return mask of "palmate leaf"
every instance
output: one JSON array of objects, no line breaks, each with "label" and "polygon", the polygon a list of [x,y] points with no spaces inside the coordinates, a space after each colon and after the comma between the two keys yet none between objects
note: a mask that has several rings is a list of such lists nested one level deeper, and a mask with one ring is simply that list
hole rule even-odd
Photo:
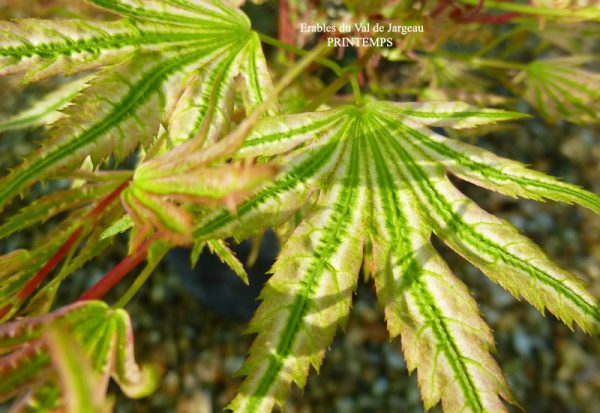
[{"label": "palmate leaf", "polygon": [[[230,407],[237,412],[268,412],[276,404],[282,405],[290,383],[304,384],[310,365],[317,368],[338,324],[345,319],[362,260],[369,260],[392,337],[400,333],[410,369],[417,369],[425,405],[429,408],[441,400],[446,412],[491,412],[506,411],[502,399],[514,402],[507,385],[491,354],[494,341],[465,286],[454,276],[428,241],[432,232],[517,297],[523,297],[542,311],[546,308],[569,325],[574,321],[586,331],[595,332],[600,324],[600,310],[595,299],[583,287],[576,277],[554,264],[542,251],[507,223],[486,213],[452,186],[445,173],[451,172],[484,187],[510,195],[539,199],[547,198],[582,205],[600,213],[598,196],[472,146],[444,138],[427,127],[465,128],[522,118],[522,115],[498,110],[485,110],[459,103],[392,103],[370,101],[363,107],[345,106],[317,113],[272,117],[259,123],[239,151],[238,157],[266,155],[282,164],[282,172],[232,212],[224,208],[200,217],[193,232],[198,243],[217,238],[248,236],[269,226],[277,226],[301,208],[307,212],[283,247],[271,277],[260,297],[264,299],[248,331],[258,334],[242,373],[248,377]],[[365,243],[372,245],[372,254],[362,254]],[[309,202],[315,192],[319,195],[316,203]]]},{"label": "palmate leaf", "polygon": [[566,57],[538,60],[529,63],[524,70],[513,79],[513,83],[518,87],[526,100],[539,111],[542,116],[549,122],[556,122],[556,119],[566,119],[576,123],[600,123],[600,74],[581,68],[581,66],[595,59],[585,56],[570,56]]},{"label": "palmate leaf", "polygon": [[258,38],[250,29],[249,21],[243,14],[216,1],[182,0],[140,2],[134,1],[98,1],[94,3],[129,18],[118,22],[48,21],[21,21],[7,23],[0,38],[0,74],[27,72],[26,79],[35,80],[61,72],[69,74],[96,67],[104,67],[99,74],[65,112],[67,116],[57,122],[39,151],[28,158],[0,181],[0,210],[33,182],[53,177],[58,172],[75,168],[89,155],[96,165],[112,154],[117,162],[129,155],[140,143],[147,147],[155,141],[162,123],[166,124],[171,147],[198,135],[208,135],[207,142],[215,141],[230,123],[235,91],[235,79],[243,68],[244,73],[241,92],[249,112],[272,87]]},{"label": "palmate leaf", "polygon": [[[88,301],[73,304],[46,315],[7,323],[0,327],[0,360],[0,369],[3,379],[0,389],[0,400],[17,399],[14,406],[22,409],[33,408],[45,411],[62,411],[84,400],[76,399],[83,386],[89,387],[99,398],[104,399],[111,376],[129,397],[144,397],[156,388],[158,371],[152,366],[140,367],[135,363],[133,352],[133,339],[131,322],[125,310],[111,310],[104,302]],[[79,370],[79,374],[85,372],[85,366],[89,364],[89,376],[82,377],[72,370],[73,357],[82,357],[85,363]],[[64,340],[71,340],[77,345],[68,349],[75,353],[79,347],[82,354],[64,354]],[[89,410],[92,400],[82,406]]]},{"label": "palmate leaf", "polygon": [[[196,78],[192,80],[175,106],[170,119],[166,149],[171,150],[154,159],[150,159],[140,165],[136,170],[129,188],[122,195],[123,203],[135,225],[132,246],[136,246],[155,229],[174,245],[187,245],[191,243],[192,215],[184,208],[190,203],[209,205],[225,205],[232,209],[255,187],[273,176],[276,170],[272,165],[256,165],[237,163],[218,164],[220,160],[225,159],[241,144],[242,139],[231,135],[216,143],[228,126],[233,106],[233,76],[229,72],[239,66],[233,63],[239,56],[233,55],[223,59],[215,59],[205,74],[207,78]],[[259,84],[254,76],[245,76],[254,83],[245,88],[246,111],[250,112],[263,101],[262,94],[253,92],[263,86],[269,92],[270,79],[266,78]],[[241,56],[254,55],[261,47],[255,35],[247,46],[249,51]],[[229,79],[218,87],[209,87],[223,79]]]}]

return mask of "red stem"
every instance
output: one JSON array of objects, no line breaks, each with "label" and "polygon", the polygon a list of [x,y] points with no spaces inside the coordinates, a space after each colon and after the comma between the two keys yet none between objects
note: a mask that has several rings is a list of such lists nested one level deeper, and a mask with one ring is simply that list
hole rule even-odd
[{"label": "red stem", "polygon": [[150,244],[155,240],[153,236],[142,243],[134,252],[134,253],[126,257],[120,262],[100,280],[78,298],[78,301],[100,299],[118,283],[123,278],[146,258]]},{"label": "red stem", "polygon": [[114,190],[101,201],[88,215],[88,217],[92,217],[96,218],[104,209],[114,201],[127,186],[132,178],[129,178],[122,183]]},{"label": "red stem", "polygon": [[[80,235],[82,231],[82,227],[78,227],[67,240],[36,274],[33,278],[29,280],[19,293],[17,295],[18,302],[23,302],[37,287],[45,278],[60,262],[69,251]],[[0,310],[0,320],[9,312],[12,307],[12,304],[8,304]]]},{"label": "red stem", "polygon": [[[278,28],[279,40],[284,43],[296,45],[295,34],[294,30],[291,26],[290,21],[290,9],[289,5],[288,0],[279,0],[278,15]],[[288,52],[286,57],[290,60],[294,59],[293,53],[289,52]]]},{"label": "red stem", "polygon": [[13,305],[9,304],[0,309],[0,320],[3,319],[10,310],[13,307],[11,306]]},{"label": "red stem", "polygon": [[64,257],[70,250],[73,245],[82,233],[83,227],[80,227],[75,230],[67,240],[36,274],[24,287],[18,294],[18,298],[20,302],[24,301],[56,266],[57,266]]},{"label": "red stem", "polygon": [[[30,295],[43,281],[52,270],[58,265],[71,249],[83,232],[84,223],[77,228],[38,272],[34,277],[30,279],[17,295],[18,302],[22,302],[27,299]],[[94,226],[101,214],[120,194],[129,184],[130,178],[122,183],[114,190],[97,204],[87,215],[86,220],[90,218]],[[12,308],[12,304],[8,304],[0,310],[0,319],[4,317]]]}]

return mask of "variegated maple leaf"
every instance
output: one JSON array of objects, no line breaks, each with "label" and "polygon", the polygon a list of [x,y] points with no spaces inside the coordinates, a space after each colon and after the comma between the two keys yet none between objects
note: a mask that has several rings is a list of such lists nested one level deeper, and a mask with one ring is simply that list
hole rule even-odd
[{"label": "variegated maple leaf", "polygon": [[571,56],[558,58],[536,60],[528,64],[513,80],[514,85],[525,86],[520,90],[526,100],[539,111],[542,116],[549,122],[555,122],[559,119],[566,119],[576,123],[600,123],[600,73],[587,70],[581,67],[597,59],[589,56]]},{"label": "variegated maple leaf", "polygon": [[[22,73],[26,83],[58,74],[71,75],[90,69],[102,68],[78,96],[69,89],[33,109],[29,116],[50,113],[52,108],[63,106],[74,97],[61,119],[55,123],[41,149],[0,180],[0,210],[33,183],[53,177],[59,172],[76,168],[89,156],[96,166],[111,154],[118,163],[141,144],[147,149],[156,141],[162,124],[166,130],[166,144],[169,149],[199,134],[205,135],[208,143],[216,141],[230,126],[238,75],[242,80],[241,92],[246,111],[251,111],[270,91],[271,83],[258,37],[251,29],[249,20],[243,13],[216,0],[89,0],[94,4],[123,16],[123,20],[100,22],[77,20],[53,20],[23,19],[10,22],[0,22],[0,75]],[[4,127],[19,126],[21,119],[13,120]]]},{"label": "variegated maple leaf", "polygon": [[258,334],[241,371],[246,377],[240,391],[229,407],[237,412],[269,412],[276,405],[283,405],[291,382],[303,387],[311,365],[317,370],[338,326],[347,319],[367,243],[372,244],[374,279],[391,336],[400,335],[410,370],[416,369],[426,409],[441,401],[446,412],[506,412],[502,399],[514,401],[503,375],[493,358],[494,340],[466,287],[453,274],[429,241],[433,233],[517,297],[522,297],[542,311],[547,309],[569,325],[575,322],[587,332],[596,332],[600,323],[600,308],[576,277],[552,262],[540,249],[508,223],[484,211],[452,185],[446,174],[450,173],[505,195],[577,203],[600,214],[600,197],[479,148],[438,135],[430,127],[460,129],[523,117],[500,110],[479,109],[460,103],[395,103],[371,101],[362,107],[346,106],[320,112],[274,117],[259,123],[239,151],[238,157],[263,155],[278,160],[285,169],[272,181],[239,206],[235,213],[223,208],[201,218],[193,231],[197,242],[233,236],[241,239],[268,226],[278,226],[303,207],[304,217],[283,246],[271,277],[261,295],[263,300],[247,331]]},{"label": "variegated maple leaf", "polygon": [[134,360],[133,337],[131,322],[127,313],[121,309],[111,310],[105,303],[97,301],[87,301],[73,304],[46,315],[16,321],[0,326],[0,375],[2,379],[0,386],[0,402],[15,399],[12,411],[33,411],[78,413],[107,411],[106,393],[110,379],[114,379],[129,397],[142,397],[154,391],[158,383],[158,369],[154,366],[139,367]]}]

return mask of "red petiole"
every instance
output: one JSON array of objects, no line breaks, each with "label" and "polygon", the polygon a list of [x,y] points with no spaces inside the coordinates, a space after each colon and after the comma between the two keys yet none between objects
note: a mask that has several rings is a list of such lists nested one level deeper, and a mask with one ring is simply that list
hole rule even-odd
[{"label": "red petiole", "polygon": [[[85,226],[90,223],[92,228],[96,224],[102,213],[120,194],[126,188],[129,183],[130,179],[127,179],[108,195],[97,204],[87,215],[84,221],[69,237],[56,252],[36,274],[33,278],[30,279],[17,295],[18,302],[24,302],[31,294],[43,281],[47,276],[63,259],[75,244],[82,234]],[[12,308],[12,304],[8,304],[0,310],[0,319],[4,317]]]},{"label": "red petiole", "polygon": [[155,240],[155,236],[147,239],[141,244],[138,247],[133,254],[127,256],[120,262],[99,281],[79,297],[77,301],[99,299],[101,298],[132,270],[144,260],[148,254],[148,249]]}]

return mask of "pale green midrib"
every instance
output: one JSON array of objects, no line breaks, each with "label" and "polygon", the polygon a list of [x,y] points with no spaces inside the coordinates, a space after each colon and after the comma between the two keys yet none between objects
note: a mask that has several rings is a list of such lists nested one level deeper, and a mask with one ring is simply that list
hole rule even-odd
[{"label": "pale green midrib", "polygon": [[[442,343],[446,357],[451,365],[454,372],[461,383],[460,386],[466,397],[466,404],[470,406],[475,412],[486,412],[476,385],[468,371],[465,360],[469,360],[460,351],[455,339],[451,335],[448,327],[444,321],[446,318],[438,306],[436,306],[434,299],[424,284],[422,280],[418,279],[412,285],[411,291],[417,302],[421,311],[428,319],[435,336],[439,343]],[[422,274],[423,268],[419,266],[418,271]],[[413,255],[413,262],[417,263]]]},{"label": "pale green midrib", "polygon": [[[376,137],[371,134],[371,138],[367,140],[373,156],[373,162],[377,177],[376,192],[380,197],[382,205],[384,209],[385,220],[388,233],[390,237],[390,245],[393,245],[396,240],[403,242],[403,238],[398,236],[397,232],[402,228],[407,228],[406,221],[404,221],[404,215],[400,213],[400,202],[397,194],[394,190],[393,180],[386,167],[385,161],[379,147],[375,142]],[[371,123],[367,120],[365,123],[365,129],[367,126],[372,127]],[[400,248],[405,249],[406,245],[402,244]]]},{"label": "pale green midrib", "polygon": [[48,43],[43,43],[36,45],[28,44],[21,46],[12,46],[0,48],[0,56],[11,57],[19,59],[37,56],[44,58],[50,58],[62,55],[70,55],[83,52],[93,52],[97,54],[103,51],[119,49],[131,46],[141,47],[154,44],[166,44],[182,42],[205,41],[207,35],[217,37],[223,36],[223,30],[219,30],[214,34],[202,32],[197,33],[189,32],[166,32],[142,30],[138,30],[134,33],[118,33],[111,35],[100,35],[97,37],[91,37],[73,40],[69,42],[61,41],[55,41]]},{"label": "pale green midrib", "polygon": [[51,112],[55,111],[61,108],[63,106],[53,105],[53,107],[49,108],[43,112],[23,117],[13,118],[3,122],[0,119],[0,132],[4,132],[10,130],[14,130],[23,129],[34,125],[41,120]]},{"label": "pale green midrib", "polygon": [[[413,294],[419,292],[415,298],[421,311],[430,321],[432,329],[439,343],[443,345],[446,356],[461,384],[460,386],[470,407],[479,412],[485,411],[480,396],[464,362],[464,358],[444,321],[443,314],[436,305],[433,298],[420,278],[423,272],[423,267],[416,259],[408,231],[407,219],[400,207],[395,207],[396,218],[400,226],[388,228],[388,232],[393,236],[390,242],[393,248],[395,258],[406,267],[402,275],[407,279],[402,281],[402,285],[410,283],[409,278],[414,282],[410,284],[416,288],[411,290]],[[372,142],[373,153],[378,171],[382,174],[380,181],[384,186],[378,190],[383,204],[391,198],[396,202],[392,205],[401,205],[396,195],[389,170],[379,167],[384,161],[379,146],[384,144]],[[402,173],[399,165],[393,161],[395,168],[395,173],[405,181],[407,188],[411,187]],[[391,196],[383,198],[383,193],[391,193]],[[385,153],[391,153],[387,144]]]},{"label": "pale green midrib", "polygon": [[443,218],[447,228],[440,228],[441,234],[446,236],[451,235],[454,239],[464,240],[453,229],[459,229],[463,234],[469,236],[466,240],[473,249],[486,252],[489,256],[499,258],[508,265],[518,269],[530,275],[559,292],[562,297],[567,297],[582,311],[600,322],[600,310],[581,298],[573,291],[553,278],[550,274],[532,265],[523,264],[519,258],[510,253],[494,242],[481,234],[475,231],[458,216],[454,212],[450,204],[430,183],[427,176],[416,164],[410,155],[406,154],[399,142],[393,142],[394,138],[390,135],[393,147],[409,169],[414,181],[420,188],[423,195],[427,197],[428,204],[433,207]]},{"label": "pale green midrib", "polygon": [[194,61],[206,53],[205,49],[200,52],[196,51],[172,60],[149,71],[119,102],[108,115],[85,131],[65,144],[57,147],[43,158],[16,173],[8,175],[10,179],[0,191],[0,209],[30,180],[48,167],[71,154],[82,147],[93,142],[107,131],[124,120],[131,112],[139,107],[147,98],[157,91],[164,80],[168,75],[185,65]]},{"label": "pale green midrib", "polygon": [[315,132],[332,124],[340,119],[340,114],[336,112],[336,114],[318,121],[312,122],[306,125],[283,132],[264,135],[259,138],[251,139],[246,140],[240,149],[242,151],[245,149],[276,142],[280,142],[290,138],[296,135],[307,134],[311,132]]},{"label": "pale green midrib", "polygon": [[582,189],[576,188],[572,188],[570,184],[562,183],[555,184],[539,181],[524,177],[514,176],[504,174],[492,166],[474,161],[467,156],[441,143],[436,142],[418,131],[403,124],[399,124],[397,127],[426,146],[450,160],[457,162],[461,166],[467,168],[481,175],[486,178],[490,178],[499,181],[507,181],[516,183],[524,187],[534,187],[542,188],[550,193],[540,195],[550,198],[561,200],[559,197],[552,197],[552,192],[558,192],[578,203],[586,207],[595,212],[600,214],[600,197]]},{"label": "pale green midrib", "polygon": [[[246,67],[247,73],[249,80],[249,86],[252,90],[257,100],[254,104],[259,104],[263,102],[264,98],[262,93],[262,89],[258,77],[256,63],[256,56],[260,51],[260,40],[256,40],[258,35],[255,34],[250,42],[248,46],[250,49],[248,53],[248,57],[249,61]],[[256,42],[258,42],[258,47],[256,43]]]},{"label": "pale green midrib", "polygon": [[[196,241],[204,241],[210,238],[210,234],[231,222],[238,221],[247,214],[255,210],[260,205],[282,193],[293,189],[299,184],[314,176],[334,153],[341,135],[348,126],[346,122],[341,125],[337,134],[326,144],[298,165],[288,171],[272,185],[260,191],[250,199],[239,206],[234,215],[229,211],[224,209],[218,214],[207,221],[196,227],[193,234]],[[301,205],[289,205],[290,208],[297,209],[301,208]]]},{"label": "pale green midrib", "polygon": [[70,406],[66,409],[82,413],[96,413],[98,404],[91,402],[90,395],[94,392],[98,392],[94,388],[97,384],[92,381],[89,376],[81,371],[81,355],[71,347],[71,343],[70,338],[62,335],[57,335],[53,338],[54,344],[52,350],[52,357],[54,365],[58,373],[61,388],[65,393],[65,399],[69,401],[63,404]]},{"label": "pale green midrib", "polygon": [[313,260],[307,271],[302,282],[303,288],[297,293],[291,306],[290,313],[279,339],[274,355],[269,358],[269,365],[259,382],[255,391],[250,397],[251,401],[247,409],[248,413],[256,412],[262,398],[266,395],[278,376],[284,360],[290,356],[296,338],[303,326],[303,320],[312,303],[312,295],[326,268],[328,261],[338,250],[343,243],[343,237],[351,221],[353,213],[361,207],[356,205],[359,191],[360,170],[359,143],[356,138],[350,138],[351,142],[347,143],[351,148],[347,174],[344,178],[340,195],[335,204],[328,226],[323,230],[324,234],[312,256]]},{"label": "pale green midrib", "polygon": [[[152,10],[148,10],[141,8],[137,8],[120,3],[115,4],[115,1],[109,0],[91,0],[93,3],[110,10],[124,15],[138,18],[142,20],[159,21],[180,24],[187,24],[198,25],[215,24],[237,26],[241,24],[247,25],[247,22],[242,19],[237,15],[237,25],[229,19],[204,8],[200,8],[204,15],[212,17],[212,19],[201,18],[199,14],[198,17],[190,17],[176,14],[164,13]],[[230,13],[229,17],[233,17]]]}]

